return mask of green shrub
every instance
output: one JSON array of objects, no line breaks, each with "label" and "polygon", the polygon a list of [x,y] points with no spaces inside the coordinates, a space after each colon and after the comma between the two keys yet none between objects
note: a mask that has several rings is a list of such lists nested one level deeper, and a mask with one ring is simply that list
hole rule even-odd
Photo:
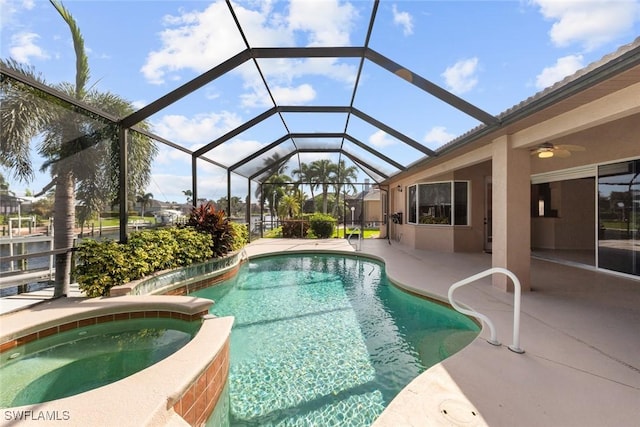
[{"label": "green shrub", "polygon": [[234,222],[230,222],[231,229],[234,237],[232,243],[231,248],[234,252],[241,249],[249,242],[249,232],[247,226],[244,224]]},{"label": "green shrub", "polygon": [[282,223],[282,238],[305,238],[310,227],[309,222],[305,220],[283,220]]},{"label": "green shrub", "polygon": [[186,223],[186,226],[194,227],[197,231],[210,234],[212,238],[212,244],[211,248],[213,252],[213,257],[222,257],[232,250],[234,237],[233,230],[228,219],[223,210],[217,210],[211,202],[193,208],[191,213]]},{"label": "green shrub", "polygon": [[177,249],[174,253],[174,267],[185,266],[192,264],[205,261],[213,256],[212,245],[212,239],[211,235],[199,232],[192,228],[175,227],[169,229],[173,235],[177,245]]},{"label": "green shrub", "polygon": [[157,271],[184,266],[210,259],[213,253],[211,235],[199,232],[192,228],[170,228],[148,230],[132,233],[127,244],[121,244],[109,239],[101,241],[89,240],[84,241],[79,247],[76,256],[76,265],[74,271],[80,289],[90,297],[107,296],[111,288],[143,277]]},{"label": "green shrub", "polygon": [[333,236],[336,224],[336,220],[331,216],[319,213],[317,213],[310,216],[309,219],[310,227],[314,235],[318,238],[328,238]]},{"label": "green shrub", "polygon": [[111,287],[121,285],[130,281],[130,263],[129,254],[126,246],[109,239],[101,241],[85,240],[79,247],[76,256],[75,276],[79,284],[79,288],[89,297],[107,296]]},{"label": "green shrub", "polygon": [[178,249],[176,241],[171,232],[166,229],[157,229],[155,230],[148,230],[131,233],[128,242],[126,246],[128,250],[131,264],[130,268],[131,272],[131,280],[136,280],[156,271],[174,267],[174,252]]},{"label": "green shrub", "polygon": [[264,237],[269,238],[281,238],[283,237],[282,232],[282,226],[280,226],[264,232]]}]

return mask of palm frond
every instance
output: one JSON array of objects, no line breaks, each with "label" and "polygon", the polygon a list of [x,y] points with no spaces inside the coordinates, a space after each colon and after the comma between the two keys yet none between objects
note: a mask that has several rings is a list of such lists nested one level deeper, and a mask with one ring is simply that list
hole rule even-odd
[{"label": "palm frond", "polygon": [[72,36],[76,58],[76,73],[75,94],[77,99],[83,99],[85,94],[85,87],[90,77],[90,71],[87,56],[85,50],[83,37],[75,20],[68,10],[57,0],[50,0],[51,3],[68,25]]}]

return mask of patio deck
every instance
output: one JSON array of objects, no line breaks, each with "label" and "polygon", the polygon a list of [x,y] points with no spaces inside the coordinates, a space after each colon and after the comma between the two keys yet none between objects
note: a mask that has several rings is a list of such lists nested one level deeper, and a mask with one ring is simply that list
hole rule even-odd
[{"label": "patio deck", "polygon": [[[399,394],[375,423],[374,427],[481,425],[513,427],[542,426],[634,426],[640,418],[640,281],[602,272],[532,259],[532,291],[522,295],[520,346],[525,350],[524,354],[513,353],[505,347],[512,342],[513,294],[494,290],[488,277],[456,290],[456,300],[490,317],[495,324],[502,347],[488,345],[489,330],[484,328],[479,338],[459,353],[423,373]],[[378,239],[364,239],[361,252],[383,258],[389,278],[412,290],[446,297],[450,284],[491,267],[491,255],[477,253],[445,253],[414,250],[395,242]],[[273,251],[292,250],[354,250],[342,239],[315,241],[262,239],[247,246],[249,256]]]}]

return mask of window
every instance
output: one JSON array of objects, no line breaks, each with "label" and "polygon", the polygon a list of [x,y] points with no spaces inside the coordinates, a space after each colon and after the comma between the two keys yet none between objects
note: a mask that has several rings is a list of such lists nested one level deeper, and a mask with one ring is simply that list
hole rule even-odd
[{"label": "window", "polygon": [[408,223],[419,224],[462,225],[468,225],[469,221],[468,204],[468,193],[469,185],[467,181],[448,181],[443,182],[413,185],[408,188],[409,193],[408,202]]}]

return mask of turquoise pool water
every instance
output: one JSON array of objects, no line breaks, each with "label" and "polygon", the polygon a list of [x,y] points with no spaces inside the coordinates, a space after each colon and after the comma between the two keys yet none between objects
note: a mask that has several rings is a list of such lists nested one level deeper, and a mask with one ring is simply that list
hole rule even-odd
[{"label": "turquoise pool water", "polygon": [[4,408],[44,402],[70,396],[114,382],[133,374],[169,356],[190,341],[202,323],[163,318],[115,321],[76,329],[41,339],[7,351],[0,355],[0,407]]},{"label": "turquoise pool water", "polygon": [[219,316],[234,315],[236,320],[231,335],[231,363],[229,379],[230,421],[231,426],[369,426],[400,390],[426,369],[461,349],[477,336],[480,328],[470,319],[444,306],[407,293],[392,285],[387,280],[383,264],[364,258],[324,255],[287,255],[256,259],[243,265],[235,277],[216,286],[196,292],[191,295],[215,300],[210,312]]}]

